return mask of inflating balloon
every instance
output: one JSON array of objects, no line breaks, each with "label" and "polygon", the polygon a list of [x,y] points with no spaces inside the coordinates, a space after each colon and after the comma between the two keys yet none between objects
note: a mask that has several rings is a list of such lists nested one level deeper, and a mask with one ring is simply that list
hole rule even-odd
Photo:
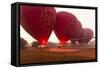
[{"label": "inflating balloon", "polygon": [[74,37],[75,35],[76,37],[76,28],[77,20],[76,15],[75,17],[72,13],[61,11],[62,12],[57,12],[56,22],[55,26],[54,31],[59,40],[60,40],[61,44],[65,44],[67,40],[68,40]]},{"label": "inflating balloon", "polygon": [[78,41],[80,43],[87,43],[92,39],[93,35],[93,31],[91,29],[87,28],[83,28],[83,31],[80,35],[80,37]]},{"label": "inflating balloon", "polygon": [[20,6],[20,21],[21,25],[31,36],[37,40],[38,40],[39,44],[45,45],[46,44],[47,44],[48,39],[51,33],[54,28],[55,23],[56,19],[56,12],[54,8],[53,7],[49,7],[37,6]]}]

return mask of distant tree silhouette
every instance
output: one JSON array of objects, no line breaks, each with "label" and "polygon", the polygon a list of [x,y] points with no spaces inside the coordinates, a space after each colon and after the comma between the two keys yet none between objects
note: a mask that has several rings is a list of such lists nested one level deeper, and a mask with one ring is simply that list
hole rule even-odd
[{"label": "distant tree silhouette", "polygon": [[24,38],[20,38],[20,46],[21,50],[22,48],[26,48],[25,47],[28,43]]},{"label": "distant tree silhouette", "polygon": [[36,41],[34,41],[31,43],[32,47],[38,48],[39,43]]}]

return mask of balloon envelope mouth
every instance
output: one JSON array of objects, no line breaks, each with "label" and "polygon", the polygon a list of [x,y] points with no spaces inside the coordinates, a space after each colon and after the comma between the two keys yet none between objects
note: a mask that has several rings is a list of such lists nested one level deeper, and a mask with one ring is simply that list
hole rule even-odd
[{"label": "balloon envelope mouth", "polygon": [[47,43],[44,39],[42,42],[43,45],[46,45]]},{"label": "balloon envelope mouth", "polygon": [[43,40],[39,41],[39,44],[42,45],[46,45],[47,43],[47,41],[46,40]]},{"label": "balloon envelope mouth", "polygon": [[65,40],[61,40],[60,43],[62,45],[63,45],[67,42]]}]

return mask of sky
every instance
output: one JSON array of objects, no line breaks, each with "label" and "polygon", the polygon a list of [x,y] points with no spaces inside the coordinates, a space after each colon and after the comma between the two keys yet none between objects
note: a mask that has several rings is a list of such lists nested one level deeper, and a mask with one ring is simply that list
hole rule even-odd
[{"label": "sky", "polygon": [[[94,33],[95,33],[95,10],[83,9],[79,9],[67,8],[63,8],[55,7],[56,11],[57,12],[62,11],[66,11],[71,13],[74,14],[81,23],[83,27],[84,28],[88,28],[92,29]],[[20,27],[20,36],[23,38],[29,42],[27,43],[30,43],[34,41],[37,41],[23,29],[21,25]],[[52,31],[51,36],[50,36],[48,41],[55,42],[59,42],[58,38],[55,36],[54,31]],[[95,38],[95,34],[94,35]]]}]

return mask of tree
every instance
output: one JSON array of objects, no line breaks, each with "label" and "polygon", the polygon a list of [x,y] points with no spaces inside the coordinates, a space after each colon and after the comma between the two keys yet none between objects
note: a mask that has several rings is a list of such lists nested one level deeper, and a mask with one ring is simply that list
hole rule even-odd
[{"label": "tree", "polygon": [[20,39],[20,47],[21,49],[26,47],[26,46],[28,43],[25,39],[21,38]]},{"label": "tree", "polygon": [[34,41],[31,43],[32,47],[38,48],[39,43],[36,41]]}]

